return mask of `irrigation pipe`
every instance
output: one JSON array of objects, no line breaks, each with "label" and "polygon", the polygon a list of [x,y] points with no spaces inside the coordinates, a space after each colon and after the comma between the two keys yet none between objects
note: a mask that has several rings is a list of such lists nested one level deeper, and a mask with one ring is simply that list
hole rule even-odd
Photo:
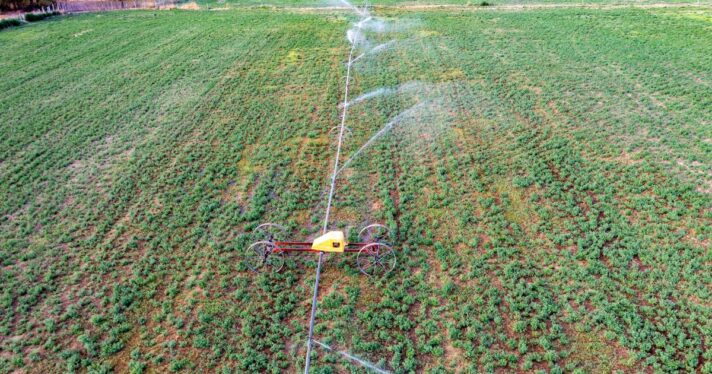
[{"label": "irrigation pipe", "polygon": [[[334,164],[323,227],[322,233],[326,233],[328,226],[330,210],[332,203],[339,163],[346,118],[348,107],[347,106],[350,80],[350,74],[353,61],[353,54],[358,39],[354,38],[351,42],[351,48],[349,53],[345,86],[345,90],[338,141]],[[321,269],[324,253],[320,251],[319,255],[312,302],[308,334],[306,358],[304,373],[308,374],[310,369],[311,353],[313,345],[313,333],[317,303],[318,289]],[[360,33],[360,25],[358,29]]]},{"label": "irrigation pipe", "polygon": [[347,70],[344,99],[342,106],[342,111],[340,127],[337,147],[333,171],[325,216],[323,226],[322,232],[325,233],[328,227],[329,218],[330,214],[330,210],[332,203],[336,180],[339,170],[339,161],[341,150],[346,118],[348,107],[348,99],[350,79],[350,74],[353,61],[352,59],[354,50],[356,45],[356,40],[353,41],[349,55]]}]

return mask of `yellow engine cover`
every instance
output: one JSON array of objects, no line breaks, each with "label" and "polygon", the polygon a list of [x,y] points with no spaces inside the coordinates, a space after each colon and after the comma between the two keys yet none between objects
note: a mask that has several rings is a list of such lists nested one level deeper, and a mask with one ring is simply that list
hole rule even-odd
[{"label": "yellow engine cover", "polygon": [[311,249],[326,252],[344,252],[345,244],[344,234],[343,231],[330,231],[314,240]]}]

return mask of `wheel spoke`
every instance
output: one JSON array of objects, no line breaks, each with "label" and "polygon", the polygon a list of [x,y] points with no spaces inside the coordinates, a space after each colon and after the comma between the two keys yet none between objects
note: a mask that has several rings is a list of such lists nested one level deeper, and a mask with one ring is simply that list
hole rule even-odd
[{"label": "wheel spoke", "polygon": [[257,272],[266,267],[269,267],[274,273],[280,270],[284,264],[284,256],[282,252],[273,252],[274,246],[271,242],[265,241],[260,241],[254,243],[249,247],[245,256],[245,263],[250,270]]},{"label": "wheel spoke", "polygon": [[358,236],[362,242],[373,242],[380,241],[384,238],[387,242],[390,235],[389,229],[385,226],[381,224],[375,223],[377,224],[371,224],[361,229]]},{"label": "wheel spoke", "polygon": [[359,252],[357,259],[357,264],[361,272],[369,276],[376,275],[382,276],[391,271],[394,267],[395,254],[390,247],[382,243],[371,243],[363,247]]},{"label": "wheel spoke", "polygon": [[372,262],[369,262],[367,266],[363,267],[362,266],[362,270],[366,271],[371,268],[372,268],[373,264]]},{"label": "wheel spoke", "polygon": [[274,241],[276,239],[278,240],[285,236],[286,230],[283,226],[275,223],[268,222],[260,225],[256,228],[254,232],[263,240],[270,242]]}]

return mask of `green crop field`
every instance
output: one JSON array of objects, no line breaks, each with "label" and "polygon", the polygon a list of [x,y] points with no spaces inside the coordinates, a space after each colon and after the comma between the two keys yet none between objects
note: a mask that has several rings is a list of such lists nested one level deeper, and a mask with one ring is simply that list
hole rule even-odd
[{"label": "green crop field", "polygon": [[[477,8],[483,6],[535,6],[539,5],[546,6],[569,6],[573,5],[584,6],[617,5],[625,5],[629,6],[657,4],[670,5],[674,4],[709,5],[709,1],[699,2],[695,0],[590,0],[583,1],[579,0],[380,0],[376,1],[362,0],[354,0],[349,3],[352,3],[359,6],[370,5],[376,8],[389,8],[398,7],[402,8],[459,7]],[[276,7],[297,7],[324,8],[345,7],[341,0],[192,0],[203,8],[217,9],[253,7],[269,8]]]},{"label": "green crop field", "polygon": [[[338,180],[330,227],[346,230],[351,237],[367,222],[382,222],[392,230],[399,265],[383,279],[360,275],[354,255],[330,255],[322,271],[314,338],[394,372],[543,372],[558,373],[712,372],[712,6],[597,9],[374,9],[387,28],[365,32],[373,44],[388,42],[390,49],[363,57],[352,68],[350,99],[383,87],[398,91],[349,106],[342,162],[394,117],[400,120],[346,167]],[[299,372],[303,370],[316,255],[290,255],[282,272],[254,274],[241,262],[253,229],[262,222],[281,222],[295,241],[315,237],[321,229],[337,140],[332,128],[339,125],[350,44],[345,35],[357,17],[346,9],[249,9],[126,11],[62,16],[0,32],[0,372]],[[315,347],[312,372],[366,372],[338,354]]]}]

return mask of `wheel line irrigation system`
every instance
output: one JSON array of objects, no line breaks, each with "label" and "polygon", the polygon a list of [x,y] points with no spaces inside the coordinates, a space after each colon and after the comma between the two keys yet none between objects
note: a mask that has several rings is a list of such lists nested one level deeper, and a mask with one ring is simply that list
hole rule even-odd
[{"label": "wheel line irrigation system", "polygon": [[[348,101],[352,67],[356,59],[354,59],[354,52],[361,37],[362,28],[364,24],[372,19],[366,7],[362,10],[349,3],[345,0],[339,0],[360,16],[359,22],[355,24],[353,28],[348,30],[347,35],[351,45],[348,57],[344,94],[337,146],[327,203],[323,224],[322,233],[326,233],[328,228],[331,207],[336,184],[336,180],[341,170],[339,166],[344,134],[346,128],[345,124],[349,105]],[[346,358],[378,373],[387,373],[389,372],[379,368],[375,365],[344,351],[336,351],[329,346],[313,339],[314,326],[318,300],[318,293],[321,270],[323,262],[324,252],[319,252],[312,301],[308,332],[307,345],[304,372],[305,374],[309,373],[311,362],[311,353],[314,343],[330,351],[337,352]],[[357,59],[362,58],[367,52],[363,52]]]}]

